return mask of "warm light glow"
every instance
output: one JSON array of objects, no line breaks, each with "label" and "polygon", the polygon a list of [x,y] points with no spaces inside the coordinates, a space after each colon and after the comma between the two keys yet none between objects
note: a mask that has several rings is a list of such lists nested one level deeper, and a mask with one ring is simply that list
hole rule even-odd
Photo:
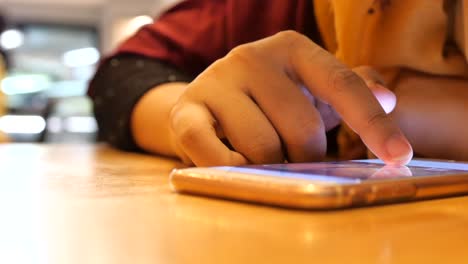
[{"label": "warm light glow", "polygon": [[90,48],[85,48],[73,50],[64,53],[63,56],[62,60],[65,65],[69,67],[81,67],[88,66],[96,64],[99,60],[100,58],[100,54],[99,52],[96,48],[92,47],[88,47]]},{"label": "warm light glow", "polygon": [[40,116],[15,115],[14,115],[8,115],[0,117],[0,131],[9,134],[38,134],[44,131],[46,124],[45,120]]},{"label": "warm light glow", "polygon": [[14,29],[10,29],[3,32],[0,36],[0,45],[1,45],[3,49],[8,50],[17,48],[23,45],[24,41],[24,36],[22,32],[18,30]]}]

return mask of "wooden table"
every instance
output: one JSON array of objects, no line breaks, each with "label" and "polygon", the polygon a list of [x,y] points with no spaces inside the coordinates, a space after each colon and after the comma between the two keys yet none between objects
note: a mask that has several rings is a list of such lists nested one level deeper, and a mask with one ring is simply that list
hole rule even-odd
[{"label": "wooden table", "polygon": [[454,198],[414,203],[330,212],[297,211],[183,195],[172,193],[168,185],[168,175],[172,168],[180,166],[175,160],[118,152],[102,146],[78,146],[0,145],[0,263],[97,263],[101,264],[132,263],[468,263],[468,197]]}]

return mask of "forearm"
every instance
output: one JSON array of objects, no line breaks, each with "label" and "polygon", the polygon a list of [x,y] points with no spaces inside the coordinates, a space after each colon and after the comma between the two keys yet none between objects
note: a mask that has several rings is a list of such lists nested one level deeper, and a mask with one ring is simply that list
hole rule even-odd
[{"label": "forearm", "polygon": [[176,148],[173,143],[170,127],[169,117],[171,109],[185,89],[187,84],[185,83],[167,83],[158,86],[147,92],[137,103],[132,113],[131,120],[131,128],[134,139],[138,146],[148,152],[169,156],[177,156]]},{"label": "forearm", "polygon": [[468,160],[468,124],[467,120],[468,110],[468,80],[464,79],[453,79],[415,74],[405,74],[399,81],[394,90],[398,99],[397,107],[393,113],[394,118],[397,120],[413,146],[416,153],[424,157],[433,158],[440,158],[460,160]]}]

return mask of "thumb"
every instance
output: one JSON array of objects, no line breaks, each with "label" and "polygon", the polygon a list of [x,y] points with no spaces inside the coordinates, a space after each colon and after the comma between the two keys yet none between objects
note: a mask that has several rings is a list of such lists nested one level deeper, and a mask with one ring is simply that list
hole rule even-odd
[{"label": "thumb", "polygon": [[381,75],[376,71],[372,68],[368,66],[362,66],[353,69],[353,71],[361,77],[366,83],[369,88],[373,93],[376,98],[379,102],[382,107],[387,114],[393,111],[396,105],[397,100],[395,94],[391,91],[385,87],[385,83]]}]

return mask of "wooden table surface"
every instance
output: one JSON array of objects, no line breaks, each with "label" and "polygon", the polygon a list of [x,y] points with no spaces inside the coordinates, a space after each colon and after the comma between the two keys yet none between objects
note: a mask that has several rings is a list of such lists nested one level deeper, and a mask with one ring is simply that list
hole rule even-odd
[{"label": "wooden table surface", "polygon": [[172,168],[181,166],[174,160],[119,152],[102,146],[82,146],[0,145],[0,263],[97,263],[101,264],[132,263],[468,263],[468,197],[464,197],[340,211],[322,212],[289,210],[171,193],[168,183],[168,175]]}]

